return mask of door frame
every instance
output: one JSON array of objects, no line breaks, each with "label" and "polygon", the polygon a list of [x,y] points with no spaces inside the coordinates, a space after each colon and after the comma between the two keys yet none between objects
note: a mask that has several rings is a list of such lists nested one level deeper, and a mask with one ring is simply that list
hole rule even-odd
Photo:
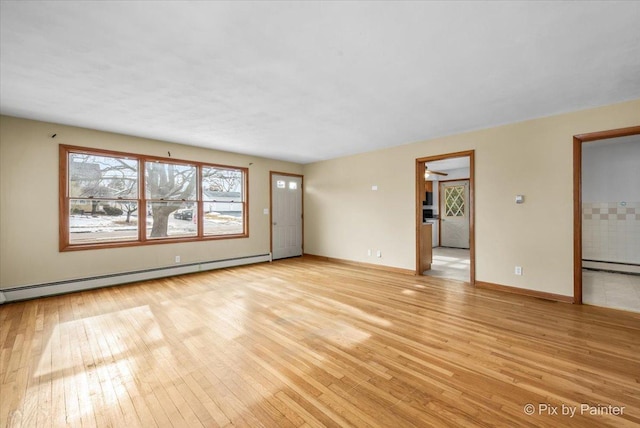
[{"label": "door frame", "polygon": [[272,188],[274,175],[286,176],[300,178],[301,182],[300,188],[301,194],[301,210],[302,214],[301,219],[301,241],[302,255],[304,255],[304,176],[301,174],[273,171],[271,169],[269,176],[269,226],[270,244],[269,250],[272,261],[273,253],[273,190]]},{"label": "door frame", "polygon": [[585,143],[607,139],[640,134],[640,126],[629,127],[575,135],[573,137],[573,164],[574,168],[573,179],[573,200],[574,208],[573,212],[574,222],[574,228],[573,232],[574,238],[574,289],[573,304],[582,304],[582,216],[582,145]]},{"label": "door frame", "polygon": [[416,159],[415,176],[415,201],[416,205],[415,212],[416,260],[415,274],[421,277],[422,273],[420,270],[421,250],[420,241],[421,237],[420,230],[422,223],[422,204],[424,188],[425,163],[452,158],[469,157],[470,168],[469,177],[469,215],[470,261],[470,285],[475,286],[475,192],[474,188],[475,184],[475,164],[474,160],[475,150],[467,150],[458,152],[429,156]]},{"label": "door frame", "polygon": [[[442,199],[442,193],[440,189],[440,183],[444,183],[458,181],[467,181],[469,185],[469,201],[471,200],[470,187],[470,179],[451,179],[447,180],[437,180],[438,186],[438,210],[440,211]],[[442,246],[441,242],[442,230],[442,225],[441,216],[438,216],[438,246]],[[469,227],[469,233],[471,233],[471,229]],[[470,206],[470,201],[469,204]]]}]

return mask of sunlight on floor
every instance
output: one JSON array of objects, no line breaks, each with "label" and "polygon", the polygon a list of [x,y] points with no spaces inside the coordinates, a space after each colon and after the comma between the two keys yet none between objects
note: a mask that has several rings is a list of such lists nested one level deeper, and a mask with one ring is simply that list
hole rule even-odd
[{"label": "sunlight on floor", "polygon": [[[44,349],[34,376],[59,376],[64,372],[73,369],[75,365],[80,364],[98,368],[108,363],[102,355],[92,355],[90,360],[83,359],[90,356],[80,354],[78,349],[69,349],[66,356],[58,351],[62,348],[68,349],[69,336],[80,332],[105,350],[104,355],[125,355],[131,352],[127,344],[142,340],[147,344],[163,340],[164,336],[156,321],[153,313],[148,306],[141,306],[125,310],[72,321],[62,322],[55,326]],[[130,337],[131,322],[134,318],[140,325],[140,333],[143,337]]]},{"label": "sunlight on floor", "polygon": [[[63,398],[66,408],[66,423],[73,425],[85,424],[87,418],[93,420],[94,407],[117,407],[122,397],[128,397],[127,385],[140,379],[140,367],[149,363],[148,359],[140,359],[141,348],[157,354],[156,366],[175,365],[165,345],[158,346],[154,344],[163,343],[165,338],[152,310],[146,305],[75,320],[60,322],[52,328],[33,373],[33,386],[29,386],[24,408],[31,409],[33,404],[29,400],[41,401],[52,394]],[[47,413],[32,412],[19,416],[24,418],[25,425],[40,425],[35,421],[47,421],[53,416]],[[50,387],[43,389],[40,384],[46,384],[50,381]]]},{"label": "sunlight on floor", "polygon": [[470,257],[468,249],[461,249],[438,247],[433,248],[433,259],[431,269],[424,272],[424,275],[450,279],[468,282],[470,279]]}]

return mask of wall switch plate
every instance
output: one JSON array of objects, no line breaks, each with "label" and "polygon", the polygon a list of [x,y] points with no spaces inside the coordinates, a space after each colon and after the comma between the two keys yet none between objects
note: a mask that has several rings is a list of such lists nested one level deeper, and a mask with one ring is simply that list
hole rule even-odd
[{"label": "wall switch plate", "polygon": [[371,189],[372,191],[376,191],[378,190],[378,186],[376,185],[372,185]]},{"label": "wall switch plate", "polygon": [[263,214],[266,215],[270,214],[269,213],[269,208],[264,208],[263,210]]},{"label": "wall switch plate", "polygon": [[380,258],[382,257],[381,250],[377,250],[376,256],[379,258]]},{"label": "wall switch plate", "polygon": [[367,250],[367,255],[370,256],[372,255],[372,250],[370,249]]},{"label": "wall switch plate", "polygon": [[175,256],[175,263],[180,263],[181,259],[181,257],[179,256]]},{"label": "wall switch plate", "polygon": [[521,266],[515,266],[515,270],[514,271],[515,275],[523,275],[523,270]]},{"label": "wall switch plate", "polygon": [[524,195],[517,195],[516,194],[515,199],[516,204],[523,204],[524,202]]}]

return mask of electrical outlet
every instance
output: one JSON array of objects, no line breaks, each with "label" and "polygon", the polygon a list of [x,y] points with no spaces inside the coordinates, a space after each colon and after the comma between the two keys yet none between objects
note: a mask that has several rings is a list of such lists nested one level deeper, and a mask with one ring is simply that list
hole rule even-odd
[{"label": "electrical outlet", "polygon": [[383,257],[382,256],[381,250],[377,250],[376,256],[379,258]]},{"label": "electrical outlet", "polygon": [[179,256],[175,256],[175,263],[180,263],[181,261],[181,257]]},{"label": "electrical outlet", "polygon": [[370,249],[367,250],[367,255],[370,256],[372,255],[372,250]]},{"label": "electrical outlet", "polygon": [[523,270],[521,266],[515,266],[515,270],[514,271],[515,275],[523,275]]}]

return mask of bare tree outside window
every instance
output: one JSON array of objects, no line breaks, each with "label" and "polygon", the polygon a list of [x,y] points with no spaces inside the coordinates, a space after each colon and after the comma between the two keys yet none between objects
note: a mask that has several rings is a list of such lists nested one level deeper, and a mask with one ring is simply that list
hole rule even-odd
[{"label": "bare tree outside window", "polygon": [[135,202],[120,202],[119,204],[122,210],[126,213],[126,217],[125,222],[130,224],[131,220],[131,215],[138,210],[138,204]]},{"label": "bare tree outside window", "polygon": [[60,189],[63,202],[60,206],[61,251],[92,248],[138,245],[165,240],[169,242],[176,238],[182,240],[204,240],[231,237],[235,238],[249,236],[246,222],[247,210],[245,196],[248,168],[215,165],[194,161],[187,161],[102,150],[60,145]]},{"label": "bare tree outside window", "polygon": [[241,192],[242,176],[242,172],[237,170],[209,167],[203,168],[203,187],[209,191],[226,193],[233,192]]},{"label": "bare tree outside window", "polygon": [[145,175],[146,197],[149,202],[153,222],[149,236],[154,238],[168,236],[168,226],[170,214],[179,209],[184,207],[186,203],[195,203],[197,199],[196,194],[196,166],[157,162],[145,162]]},{"label": "bare tree outside window", "polygon": [[[105,156],[82,153],[69,153],[68,178],[69,207],[71,240],[75,242],[89,242],[97,240],[113,241],[137,239],[138,224],[131,225],[131,213],[137,210],[139,162],[137,160],[113,156]],[[120,217],[123,213],[122,206],[127,206],[127,215],[125,221]],[[90,222],[86,218],[104,219]]]},{"label": "bare tree outside window", "polygon": [[206,222],[204,224],[203,231],[204,235],[214,235],[239,234],[244,232],[244,225],[242,220],[244,213],[244,186],[243,174],[241,170],[218,167],[202,167],[202,195]]}]

